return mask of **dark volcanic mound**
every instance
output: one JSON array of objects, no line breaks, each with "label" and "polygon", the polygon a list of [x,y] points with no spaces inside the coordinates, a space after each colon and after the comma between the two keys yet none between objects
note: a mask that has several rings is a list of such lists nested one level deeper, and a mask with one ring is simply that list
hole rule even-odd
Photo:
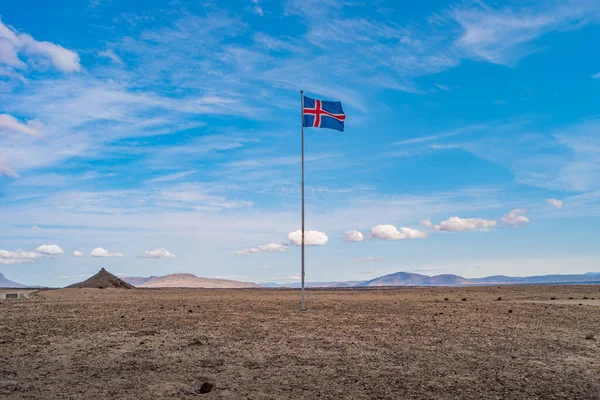
[{"label": "dark volcanic mound", "polygon": [[128,289],[132,289],[136,287],[120,279],[116,276],[110,273],[103,268],[97,273],[97,274],[82,282],[67,286],[69,288],[97,288],[102,289],[109,288]]}]

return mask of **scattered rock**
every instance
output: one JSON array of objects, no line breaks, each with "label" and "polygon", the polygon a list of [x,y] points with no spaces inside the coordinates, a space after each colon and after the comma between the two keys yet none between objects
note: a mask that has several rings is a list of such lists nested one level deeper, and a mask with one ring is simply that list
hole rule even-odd
[{"label": "scattered rock", "polygon": [[503,298],[499,297],[495,300],[497,301],[501,301],[502,299]]},{"label": "scattered rock", "polygon": [[204,382],[199,388],[198,391],[200,394],[204,394],[208,393],[212,391],[214,387],[214,384],[208,382]]},{"label": "scattered rock", "polygon": [[556,298],[555,297],[551,297],[550,301],[551,300],[556,300]]},{"label": "scattered rock", "polygon": [[589,298],[587,297],[583,297],[583,300],[587,300]]},{"label": "scattered rock", "polygon": [[588,340],[595,340],[595,335],[592,333],[588,333],[590,334],[586,335],[585,339]]},{"label": "scattered rock", "polygon": [[444,298],[444,301],[449,301],[449,298]]},{"label": "scattered rock", "polygon": [[514,310],[510,309],[509,308],[508,313],[513,313],[513,311]]},{"label": "scattered rock", "polygon": [[462,301],[467,301],[467,298],[462,298]]},{"label": "scattered rock", "polygon": [[567,299],[572,300],[573,300],[573,297],[570,297]]}]

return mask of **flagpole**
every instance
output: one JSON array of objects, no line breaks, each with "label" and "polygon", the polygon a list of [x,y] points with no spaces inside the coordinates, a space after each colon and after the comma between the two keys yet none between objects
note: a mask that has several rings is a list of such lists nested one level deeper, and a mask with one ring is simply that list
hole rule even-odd
[{"label": "flagpole", "polygon": [[304,94],[303,90],[300,91],[301,97],[301,124],[302,128],[301,143],[301,147],[302,177],[302,190],[301,188],[302,196],[302,237],[301,260],[301,302],[300,311],[306,311],[305,304],[305,200],[304,183],[305,177],[304,154]]}]

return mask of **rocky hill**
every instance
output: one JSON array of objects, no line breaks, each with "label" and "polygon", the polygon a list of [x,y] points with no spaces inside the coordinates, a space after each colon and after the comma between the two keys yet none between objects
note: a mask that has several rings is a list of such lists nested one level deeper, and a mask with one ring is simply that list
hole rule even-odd
[{"label": "rocky hill", "polygon": [[23,288],[27,286],[10,280],[6,278],[3,274],[0,273],[0,288]]},{"label": "rocky hill", "polygon": [[139,277],[127,277],[123,278],[124,281],[141,288],[257,288],[261,286],[250,282],[244,282],[222,279],[203,278],[192,274],[184,273],[178,274],[171,274],[163,276]]},{"label": "rocky hill", "polygon": [[103,289],[110,288],[127,289],[131,289],[135,287],[120,279],[114,275],[102,268],[97,274],[82,282],[78,283],[68,286],[68,288],[96,288]]}]

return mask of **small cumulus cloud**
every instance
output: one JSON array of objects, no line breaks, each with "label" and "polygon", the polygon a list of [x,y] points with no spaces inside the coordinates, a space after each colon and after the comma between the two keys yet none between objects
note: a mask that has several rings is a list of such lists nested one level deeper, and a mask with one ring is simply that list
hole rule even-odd
[{"label": "small cumulus cloud", "polygon": [[147,250],[138,257],[140,258],[161,259],[171,258],[175,258],[176,256],[175,255],[164,248],[156,248],[158,249],[151,250]]},{"label": "small cumulus cloud", "polygon": [[77,251],[77,250],[73,252],[73,256],[78,257],[82,257],[83,255],[83,253],[79,251]]},{"label": "small cumulus cloud", "polygon": [[392,225],[379,225],[372,228],[372,234],[377,238],[383,240],[398,240],[420,238],[426,238],[427,234],[418,230],[410,228],[403,227],[399,229]]},{"label": "small cumulus cloud", "polygon": [[363,258],[358,258],[357,261],[360,262],[377,262],[382,260],[382,257],[365,257]]},{"label": "small cumulus cloud", "polygon": [[0,250],[0,265],[13,264],[27,263],[33,261],[41,255],[33,252],[26,252],[21,250],[11,251],[4,250]]},{"label": "small cumulus cloud", "polygon": [[564,202],[560,200],[552,198],[545,200],[547,204],[551,205],[559,209],[562,209],[564,205]]},{"label": "small cumulus cloud", "polygon": [[64,252],[58,245],[54,244],[52,245],[42,245],[37,248],[36,251],[41,254],[47,256],[54,256],[59,255],[64,253]]},{"label": "small cumulus cloud", "polygon": [[98,247],[92,250],[91,255],[94,257],[121,257],[124,255],[123,254],[119,252],[113,253],[109,253],[106,249]]},{"label": "small cumulus cloud", "polygon": [[356,230],[353,230],[345,232],[344,237],[344,241],[349,242],[360,242],[364,240],[364,237],[362,233]]},{"label": "small cumulus cloud", "polygon": [[440,224],[433,227],[437,231],[456,232],[471,231],[475,230],[488,229],[493,227],[497,225],[497,220],[489,220],[478,218],[462,218],[454,216],[444,221],[440,222]]},{"label": "small cumulus cloud", "polygon": [[420,223],[423,227],[429,228],[427,229],[433,229],[433,225],[431,219],[432,218],[427,218],[429,219],[421,220]]},{"label": "small cumulus cloud", "polygon": [[[305,231],[305,245],[310,246],[325,245],[328,241],[328,236],[323,232],[308,230],[310,231]],[[287,236],[290,242],[297,246],[302,246],[302,230],[297,230],[299,231],[292,232]]]},{"label": "small cumulus cloud", "polygon": [[520,209],[514,209],[507,214],[501,218],[501,222],[508,225],[517,226],[521,226],[526,224],[531,221],[524,215],[527,211]]},{"label": "small cumulus cloud", "polygon": [[239,250],[234,253],[237,255],[245,255],[256,254],[266,252],[285,252],[288,245],[284,244],[274,243],[269,243],[271,244],[262,245],[256,248],[250,248]]}]

